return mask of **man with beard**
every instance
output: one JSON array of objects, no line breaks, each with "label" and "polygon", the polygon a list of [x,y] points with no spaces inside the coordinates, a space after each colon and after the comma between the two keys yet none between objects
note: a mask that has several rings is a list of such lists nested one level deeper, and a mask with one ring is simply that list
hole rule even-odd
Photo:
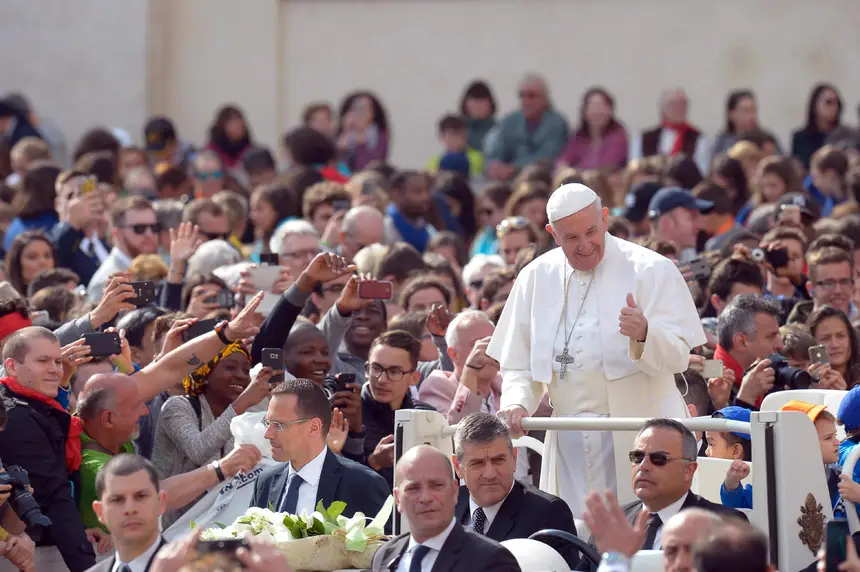
[{"label": "man with beard", "polygon": [[98,302],[101,298],[109,277],[119,272],[126,272],[130,267],[133,259],[140,254],[154,254],[158,251],[160,229],[153,206],[148,200],[140,196],[133,196],[118,200],[113,206],[110,213],[110,219],[113,235],[113,248],[108,256],[95,273],[88,286],[88,295],[91,301]]},{"label": "man with beard", "polygon": [[[674,383],[674,375],[687,369],[691,349],[707,342],[695,305],[680,271],[669,259],[632,243],[610,236],[607,231],[608,211],[594,192],[584,185],[573,183],[558,188],[547,201],[548,230],[560,246],[528,264],[517,278],[486,353],[499,362],[503,380],[499,412],[516,434],[522,434],[522,418],[535,413],[544,394],[549,392],[555,416],[590,417],[687,417],[687,408]],[[629,480],[617,477],[616,470],[624,470],[633,435],[626,432],[547,431],[540,489],[563,498],[577,519],[583,514],[586,491],[619,488],[621,498],[628,502],[634,500]]]},{"label": "man with beard", "polygon": [[385,223],[385,235],[391,243],[398,242],[404,242],[414,247],[418,252],[423,253],[430,239],[438,231],[426,220],[432,208],[432,199],[429,177],[424,173],[412,170],[406,170],[396,174],[392,181],[391,197],[392,201],[387,208]]}]

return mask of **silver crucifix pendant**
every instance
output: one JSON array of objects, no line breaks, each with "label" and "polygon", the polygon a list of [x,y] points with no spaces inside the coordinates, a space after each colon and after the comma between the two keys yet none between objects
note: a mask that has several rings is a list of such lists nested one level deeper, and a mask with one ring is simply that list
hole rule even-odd
[{"label": "silver crucifix pendant", "polygon": [[560,371],[560,377],[565,378],[568,364],[572,364],[575,361],[573,357],[569,355],[568,348],[565,346],[562,353],[555,357],[555,361],[561,364]]}]

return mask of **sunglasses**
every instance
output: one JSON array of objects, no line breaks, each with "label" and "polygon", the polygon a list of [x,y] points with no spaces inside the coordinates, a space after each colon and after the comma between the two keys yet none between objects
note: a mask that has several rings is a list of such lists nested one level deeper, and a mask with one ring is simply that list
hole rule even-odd
[{"label": "sunglasses", "polygon": [[195,175],[198,180],[205,181],[211,179],[216,180],[220,180],[223,176],[223,171],[212,171],[210,172],[199,172]]},{"label": "sunglasses", "polygon": [[516,230],[526,230],[529,226],[529,221],[525,217],[519,216],[515,216],[513,217],[509,217],[503,220],[496,228],[497,235],[501,236],[509,232]]},{"label": "sunglasses", "polygon": [[159,223],[154,223],[152,224],[136,224],[128,225],[122,228],[130,229],[134,234],[141,235],[145,234],[147,230],[151,231],[154,234],[159,234],[161,230],[161,227]]},{"label": "sunglasses", "polygon": [[673,457],[664,452],[655,452],[649,453],[639,450],[634,450],[629,452],[629,461],[635,465],[640,465],[647,456],[652,464],[659,467],[665,466],[671,461],[678,460],[686,462],[692,462],[695,460],[681,457]]},{"label": "sunglasses", "polygon": [[229,236],[229,233],[208,233],[200,230],[200,234],[207,238],[207,240],[227,240]]}]

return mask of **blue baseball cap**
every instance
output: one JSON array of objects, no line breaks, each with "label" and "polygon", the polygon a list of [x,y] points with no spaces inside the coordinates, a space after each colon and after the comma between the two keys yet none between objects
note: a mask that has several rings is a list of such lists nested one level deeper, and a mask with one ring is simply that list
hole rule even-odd
[{"label": "blue baseball cap", "polygon": [[668,213],[677,208],[683,208],[697,211],[703,214],[708,214],[716,205],[712,202],[697,198],[690,192],[679,187],[666,187],[659,190],[652,198],[649,204],[648,211],[648,217],[652,220]]},{"label": "blue baseball cap", "polygon": [[[751,414],[751,410],[737,406],[728,406],[712,414],[712,417],[717,418],[724,418],[731,421],[750,422]],[[732,431],[731,434],[743,439],[750,440],[751,438],[750,434],[746,433]]]},{"label": "blue baseball cap", "polygon": [[860,429],[860,386],[854,386],[844,397],[841,402],[838,410],[837,419],[844,427],[846,432],[850,434]]}]

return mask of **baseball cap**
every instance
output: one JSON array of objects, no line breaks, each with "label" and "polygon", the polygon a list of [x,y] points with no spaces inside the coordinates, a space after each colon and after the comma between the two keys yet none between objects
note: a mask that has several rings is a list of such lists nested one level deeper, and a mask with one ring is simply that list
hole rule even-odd
[{"label": "baseball cap", "polygon": [[162,151],[170,141],[173,141],[177,139],[175,128],[171,121],[167,117],[157,116],[149,119],[145,125],[144,136],[147,151]]},{"label": "baseball cap", "polygon": [[820,218],[820,208],[817,202],[816,202],[807,195],[802,193],[787,193],[781,197],[776,203],[776,217],[779,218],[780,211],[786,206],[796,206],[800,208],[801,215],[805,217],[804,223],[808,224]]},{"label": "baseball cap", "polygon": [[828,408],[824,405],[818,405],[798,400],[791,400],[784,404],[780,409],[780,411],[797,411],[805,413],[814,423],[820,414]]},{"label": "baseball cap", "polygon": [[[724,418],[731,421],[750,422],[751,414],[751,410],[738,406],[728,406],[713,413],[712,418]],[[738,432],[732,431],[731,434],[743,439],[750,440],[751,438],[749,433]]]},{"label": "baseball cap", "polygon": [[658,182],[644,181],[633,186],[625,198],[625,209],[622,216],[628,220],[635,223],[641,222],[647,217],[648,213],[649,204],[654,195],[660,190],[661,186]]},{"label": "baseball cap", "polygon": [[860,429],[860,386],[855,386],[843,397],[838,410],[837,419],[844,427],[847,433],[851,434]]},{"label": "baseball cap", "polygon": [[670,212],[675,209],[682,208],[698,211],[703,214],[709,213],[715,206],[713,202],[697,198],[690,192],[679,187],[666,187],[661,189],[654,195],[649,204],[648,211],[648,215],[649,219],[655,219]]},{"label": "baseball cap", "polygon": [[440,159],[439,166],[439,171],[448,171],[458,173],[466,177],[469,177],[470,168],[470,164],[466,153],[462,152],[452,152],[444,154]]}]

